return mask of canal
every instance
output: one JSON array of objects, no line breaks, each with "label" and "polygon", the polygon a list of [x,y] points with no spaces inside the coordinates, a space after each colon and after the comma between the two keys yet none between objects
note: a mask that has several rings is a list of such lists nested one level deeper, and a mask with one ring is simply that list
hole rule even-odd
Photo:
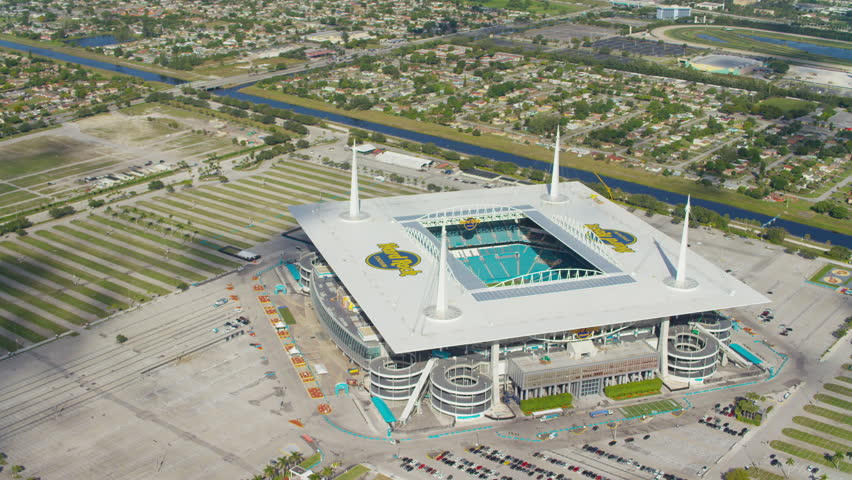
[{"label": "canal", "polygon": [[[290,110],[328,120],[334,122],[422,143],[432,143],[442,148],[456,151],[468,155],[476,155],[495,160],[511,162],[520,166],[549,171],[551,164],[500,151],[466,143],[362,120],[242,93],[238,90],[248,85],[242,85],[237,87],[213,90],[214,94]],[[700,199],[693,199],[692,204],[711,209],[723,215],[727,214],[732,218],[746,218],[756,220],[764,224],[771,221],[773,226],[783,227],[793,235],[801,237],[808,235],[816,241],[846,246],[852,248],[852,239],[846,235],[784,219],[773,219],[769,216],[721,203]],[[21,50],[67,62],[74,63],[133,76],[146,80],[175,85],[186,83],[182,80],[145,71],[62,53],[47,49],[0,40],[0,46]],[[617,179],[603,176],[608,186],[630,193],[650,194],[661,201],[671,204],[685,203],[687,196]],[[569,167],[561,166],[559,175],[566,178],[574,178],[591,183],[598,182],[593,173]]]}]

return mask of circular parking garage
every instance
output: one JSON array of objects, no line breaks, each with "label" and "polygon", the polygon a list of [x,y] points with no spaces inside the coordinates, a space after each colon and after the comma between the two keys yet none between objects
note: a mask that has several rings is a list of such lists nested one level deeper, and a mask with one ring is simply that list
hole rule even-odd
[{"label": "circular parking garage", "polygon": [[432,406],[437,410],[448,415],[458,417],[480,416],[490,409],[492,402],[492,380],[487,376],[479,372],[479,363],[450,360],[444,360],[439,362],[432,371],[430,377],[431,384],[430,389]]},{"label": "circular parking garage", "polygon": [[672,318],[672,323],[676,325],[681,324],[695,323],[700,324],[703,328],[712,333],[715,338],[726,345],[730,344],[732,333],[732,323],[730,319],[715,311],[709,311],[693,314],[677,316]]},{"label": "circular parking garage", "polygon": [[717,339],[713,336],[694,330],[687,325],[675,325],[670,328],[668,340],[668,371],[669,375],[687,380],[700,380],[710,376],[715,373],[717,366],[717,358],[719,351],[719,344]]},{"label": "circular parking garage", "polygon": [[427,362],[416,361],[410,356],[392,357],[383,356],[373,359],[370,363],[370,393],[385,400],[406,400],[410,398],[420,377],[423,373]]}]

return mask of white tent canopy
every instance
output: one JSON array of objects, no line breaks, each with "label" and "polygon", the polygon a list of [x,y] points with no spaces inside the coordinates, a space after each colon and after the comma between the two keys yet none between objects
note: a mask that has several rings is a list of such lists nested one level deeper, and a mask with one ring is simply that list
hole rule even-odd
[{"label": "white tent canopy", "polygon": [[432,162],[431,160],[420,158],[405,154],[387,151],[377,155],[376,159],[384,163],[415,169],[420,169],[427,168]]}]

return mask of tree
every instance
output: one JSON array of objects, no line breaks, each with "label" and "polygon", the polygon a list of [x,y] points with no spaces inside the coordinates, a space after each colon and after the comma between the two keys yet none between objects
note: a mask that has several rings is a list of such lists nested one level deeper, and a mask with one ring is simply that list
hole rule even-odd
[{"label": "tree", "polygon": [[325,479],[329,479],[331,478],[333,474],[333,469],[329,466],[325,466],[320,472],[320,476]]},{"label": "tree", "polygon": [[263,470],[263,473],[265,477],[271,480],[275,478],[278,474],[278,470],[272,465],[266,465]]},{"label": "tree", "polygon": [[781,244],[785,240],[787,232],[783,227],[771,227],[766,230],[765,235],[766,240],[772,243],[777,244]]},{"label": "tree", "polygon": [[742,468],[731,470],[724,475],[725,480],[749,480],[750,476],[746,470]]},{"label": "tree", "polygon": [[152,180],[148,185],[149,192],[150,191],[158,190],[164,188],[164,183],[160,180]]},{"label": "tree", "polygon": [[827,253],[827,257],[838,260],[846,262],[850,256],[850,250],[844,246],[838,245],[833,245]]},{"label": "tree", "polygon": [[295,451],[290,454],[290,460],[291,464],[298,464],[300,463],[304,460],[304,456],[300,453],[301,452]]},{"label": "tree", "polygon": [[48,213],[52,218],[57,219],[74,213],[77,211],[71,206],[64,206],[62,207],[55,207],[50,209]]},{"label": "tree", "polygon": [[116,339],[117,343],[121,344],[126,342],[128,339],[127,337],[122,334],[118,334],[116,337]]}]

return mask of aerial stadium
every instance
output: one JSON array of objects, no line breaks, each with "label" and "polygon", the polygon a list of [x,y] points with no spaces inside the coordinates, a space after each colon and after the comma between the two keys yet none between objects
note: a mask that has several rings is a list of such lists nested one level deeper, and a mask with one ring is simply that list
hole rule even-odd
[{"label": "aerial stadium", "polygon": [[765,297],[687,249],[688,220],[684,222],[683,238],[678,243],[579,182],[559,182],[557,150],[551,184],[449,192],[359,200],[356,152],[353,161],[350,201],[291,206],[290,210],[317,251],[300,262],[301,281],[309,293],[319,320],[341,351],[368,373],[370,395],[403,408],[395,420],[404,423],[416,405],[426,401],[436,411],[459,420],[501,415],[506,397],[520,400],[565,393],[578,397],[601,394],[604,387],[658,377],[679,384],[699,383],[713,376],[719,366],[728,362],[749,363],[730,346],[731,322],[717,310],[769,302]]}]

